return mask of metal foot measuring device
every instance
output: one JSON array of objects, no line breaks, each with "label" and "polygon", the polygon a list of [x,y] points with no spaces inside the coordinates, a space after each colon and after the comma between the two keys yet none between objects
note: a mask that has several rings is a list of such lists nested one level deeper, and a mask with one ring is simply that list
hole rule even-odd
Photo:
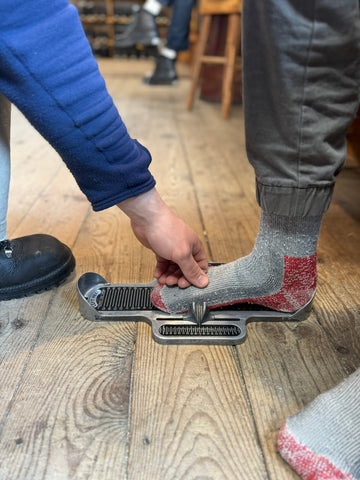
[{"label": "metal foot measuring device", "polygon": [[146,321],[151,327],[154,340],[162,344],[208,344],[233,345],[242,343],[246,337],[246,324],[251,321],[302,321],[309,315],[313,298],[303,307],[292,313],[285,313],[276,311],[256,305],[243,303],[209,310],[206,303],[201,304],[193,303],[191,311],[183,314],[169,314],[156,309],[151,302],[150,297],[155,282],[144,284],[111,284],[98,274],[89,272],[82,275],[79,279],[77,284],[80,312],[87,319],[93,321]]}]

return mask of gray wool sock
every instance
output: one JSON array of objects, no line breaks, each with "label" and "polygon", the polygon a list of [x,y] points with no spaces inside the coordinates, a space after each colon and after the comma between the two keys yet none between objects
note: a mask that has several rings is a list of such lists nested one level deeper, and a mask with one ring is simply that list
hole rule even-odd
[{"label": "gray wool sock", "polygon": [[310,479],[315,480],[335,479],[348,480],[360,480],[360,368],[348,378],[335,388],[319,396],[307,407],[295,415],[288,418],[278,435],[277,447],[281,455],[304,480]]},{"label": "gray wool sock", "polygon": [[202,289],[193,286],[183,289],[157,284],[152,293],[152,301],[157,308],[172,313],[178,313],[188,311],[194,301],[200,303],[206,302],[209,308],[244,302],[259,304],[281,311],[293,312],[305,305],[313,296],[316,286],[316,248],[322,216],[302,218],[279,216],[263,212],[261,216],[259,231],[253,251],[247,256],[230,263],[210,268],[208,272],[209,284],[206,288]]}]

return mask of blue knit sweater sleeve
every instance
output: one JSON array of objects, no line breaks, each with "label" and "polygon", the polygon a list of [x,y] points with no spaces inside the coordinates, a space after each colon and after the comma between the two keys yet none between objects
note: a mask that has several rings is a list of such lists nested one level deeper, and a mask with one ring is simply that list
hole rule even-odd
[{"label": "blue knit sweater sleeve", "polygon": [[80,188],[86,195],[95,210],[102,210],[151,189],[155,182],[148,169],[151,159],[147,149],[131,138],[107,90],[82,28],[76,8],[68,4],[67,0],[0,0],[0,91],[19,108],[34,126],[58,152],[74,176]]}]

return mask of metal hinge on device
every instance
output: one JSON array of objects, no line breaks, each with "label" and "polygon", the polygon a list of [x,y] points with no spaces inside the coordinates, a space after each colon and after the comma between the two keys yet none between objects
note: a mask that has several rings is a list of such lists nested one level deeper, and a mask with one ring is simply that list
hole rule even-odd
[{"label": "metal hinge on device", "polygon": [[312,300],[302,308],[293,313],[284,313],[275,311],[259,306],[247,304],[239,304],[217,309],[208,309],[206,303],[198,304],[194,302],[191,311],[183,314],[168,314],[157,309],[152,305],[150,297],[155,282],[144,284],[111,284],[98,274],[89,272],[80,277],[77,285],[80,311],[86,319],[94,321],[145,321],[151,326],[154,339],[158,342],[164,344],[210,344],[233,345],[241,343],[246,339],[246,324],[250,321],[288,321],[292,320],[299,321],[306,318],[311,308]]}]

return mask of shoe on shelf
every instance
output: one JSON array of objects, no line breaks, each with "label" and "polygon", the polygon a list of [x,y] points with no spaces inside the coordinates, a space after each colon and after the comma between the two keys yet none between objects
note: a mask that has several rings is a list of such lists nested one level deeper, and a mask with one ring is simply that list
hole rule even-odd
[{"label": "shoe on shelf", "polygon": [[145,76],[144,81],[146,84],[153,85],[172,85],[176,84],[178,79],[177,74],[175,68],[175,59],[170,59],[160,54],[156,59],[156,64],[155,69],[153,73]]},{"label": "shoe on shelf", "polygon": [[75,268],[75,260],[71,251],[68,247],[52,236],[43,234],[35,234],[11,240],[5,240],[0,242],[0,301],[29,296],[52,288],[61,284]]},{"label": "shoe on shelf", "polygon": [[156,22],[156,17],[142,8],[141,8],[134,14],[134,18],[126,31],[120,35],[117,35],[115,39],[115,44],[116,48],[128,48],[136,45],[149,46],[157,46],[160,42]]}]

